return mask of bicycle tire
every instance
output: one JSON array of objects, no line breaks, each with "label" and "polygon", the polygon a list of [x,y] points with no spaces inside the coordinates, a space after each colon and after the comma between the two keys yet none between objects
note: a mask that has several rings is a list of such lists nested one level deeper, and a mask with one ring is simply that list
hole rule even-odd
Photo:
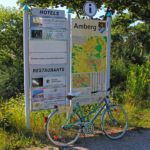
[{"label": "bicycle tire", "polygon": [[66,118],[68,114],[65,112],[64,112],[60,114],[57,109],[48,117],[46,125],[46,133],[48,138],[54,145],[59,146],[67,146],[72,144],[76,142],[79,137],[81,132],[81,128],[79,124],[79,123],[74,124],[75,122],[75,120],[79,120],[78,116],[75,113],[72,117],[68,123],[72,124],[72,126],[68,129],[64,129],[63,127],[66,121]]},{"label": "bicycle tire", "polygon": [[107,106],[109,107],[105,109],[102,115],[101,122],[102,120],[101,126],[103,131],[108,138],[116,140],[114,139],[118,139],[122,137],[124,137],[122,136],[126,133],[128,126],[128,121],[127,114],[123,108],[119,105],[109,105],[111,106]]}]

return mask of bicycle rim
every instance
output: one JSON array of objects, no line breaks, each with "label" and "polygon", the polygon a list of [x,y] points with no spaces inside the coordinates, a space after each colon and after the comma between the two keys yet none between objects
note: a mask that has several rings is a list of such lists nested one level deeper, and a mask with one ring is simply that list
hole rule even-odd
[{"label": "bicycle rim", "polygon": [[68,122],[69,126],[68,128],[63,128],[68,125],[66,125],[67,115],[69,115],[65,112],[59,114],[57,110],[54,114],[48,118],[46,126],[46,132],[49,139],[52,143],[58,146],[67,146],[73,144],[79,138],[81,131],[79,124],[75,123],[78,119],[78,117],[75,113],[70,120],[70,122]]},{"label": "bicycle rim", "polygon": [[112,105],[108,107],[110,108],[108,109],[106,109],[103,114],[102,117],[102,129],[106,135],[108,137],[112,139],[118,139],[122,137],[125,133],[127,129],[128,126],[127,115],[125,111],[121,106],[117,105]]}]

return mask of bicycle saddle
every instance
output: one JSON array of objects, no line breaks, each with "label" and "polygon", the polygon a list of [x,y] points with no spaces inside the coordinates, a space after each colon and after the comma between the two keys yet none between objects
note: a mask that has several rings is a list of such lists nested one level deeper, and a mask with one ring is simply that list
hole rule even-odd
[{"label": "bicycle saddle", "polygon": [[78,97],[80,94],[80,92],[77,92],[73,93],[68,93],[68,95],[66,96],[68,100],[70,100],[75,97]]}]

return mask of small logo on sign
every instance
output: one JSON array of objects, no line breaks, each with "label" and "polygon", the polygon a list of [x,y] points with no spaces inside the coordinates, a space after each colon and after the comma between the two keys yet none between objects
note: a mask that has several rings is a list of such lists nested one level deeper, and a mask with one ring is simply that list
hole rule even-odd
[{"label": "small logo on sign", "polygon": [[94,16],[96,14],[97,10],[96,4],[94,2],[88,1],[84,4],[83,10],[84,9],[85,14],[90,17]]}]

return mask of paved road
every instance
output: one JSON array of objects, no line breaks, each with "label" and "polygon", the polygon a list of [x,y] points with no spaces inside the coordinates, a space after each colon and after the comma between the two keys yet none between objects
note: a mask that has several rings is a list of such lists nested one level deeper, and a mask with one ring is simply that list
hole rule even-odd
[{"label": "paved road", "polygon": [[132,130],[128,131],[122,139],[116,140],[111,140],[107,138],[107,137],[103,135],[99,135],[99,136],[82,139],[81,138],[76,142],[74,146],[65,148],[60,148],[48,146],[43,148],[36,147],[32,148],[25,149],[28,150],[150,150],[150,129],[139,129],[137,130]]},{"label": "paved road", "polygon": [[122,139],[116,140],[111,140],[106,137],[103,135],[98,136],[93,138],[87,138],[83,140],[81,139],[79,139],[78,143],[77,143],[72,147],[64,148],[61,150],[150,150],[150,129],[140,129],[136,130],[128,131]]}]

